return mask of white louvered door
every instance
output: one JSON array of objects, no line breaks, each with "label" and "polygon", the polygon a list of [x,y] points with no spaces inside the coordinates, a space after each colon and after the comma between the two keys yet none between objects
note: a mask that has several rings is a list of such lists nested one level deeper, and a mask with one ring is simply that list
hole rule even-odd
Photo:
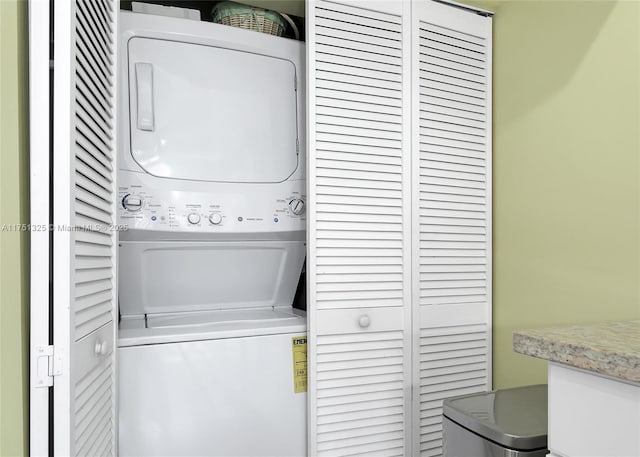
[{"label": "white louvered door", "polygon": [[115,41],[117,6],[116,0],[65,0],[53,2],[55,31],[54,40],[53,133],[53,336],[55,351],[55,363],[53,419],[53,448],[55,455],[106,456],[116,455],[116,435],[115,338],[117,311],[116,306],[115,261],[116,245],[114,189],[115,165]]},{"label": "white louvered door", "polygon": [[309,456],[410,456],[410,318],[410,186],[409,159],[410,74],[405,63],[409,59],[408,18],[409,3],[402,1],[346,1],[334,2],[318,0],[307,3],[308,81],[309,228],[308,232],[309,340]]},{"label": "white louvered door", "polygon": [[491,352],[491,81],[491,18],[473,12],[431,1],[414,1],[412,5],[412,82],[413,104],[412,115],[413,199],[413,265],[414,339],[413,343],[414,391],[414,456],[442,456],[442,402],[444,398],[488,390],[491,386],[490,356]]}]

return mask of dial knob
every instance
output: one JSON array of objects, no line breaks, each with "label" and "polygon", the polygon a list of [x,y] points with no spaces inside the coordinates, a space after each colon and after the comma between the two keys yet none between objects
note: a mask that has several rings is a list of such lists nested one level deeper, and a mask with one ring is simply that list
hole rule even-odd
[{"label": "dial knob", "polygon": [[190,224],[194,225],[199,223],[201,219],[200,215],[196,213],[192,213],[188,215],[187,219]]},{"label": "dial knob", "polygon": [[305,202],[301,199],[292,199],[289,203],[289,207],[291,211],[294,215],[298,215],[298,216],[303,214],[305,210]]},{"label": "dial knob", "polygon": [[137,195],[129,194],[123,198],[122,203],[124,209],[130,212],[134,212],[138,211],[142,208],[143,204],[143,199]]},{"label": "dial knob", "polygon": [[221,223],[222,219],[222,218],[221,214],[217,213],[211,213],[209,216],[209,220],[211,224],[215,225],[219,225]]}]

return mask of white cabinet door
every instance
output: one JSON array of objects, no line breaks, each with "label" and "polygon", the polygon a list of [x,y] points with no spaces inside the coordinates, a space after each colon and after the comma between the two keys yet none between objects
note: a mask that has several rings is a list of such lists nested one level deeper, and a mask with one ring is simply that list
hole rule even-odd
[{"label": "white cabinet door", "polygon": [[408,60],[409,56],[408,1],[347,1],[333,2],[318,0],[308,2],[307,19],[308,66],[308,154],[309,212],[308,216],[309,358],[309,456],[403,456],[410,455],[410,274],[410,138],[408,130],[410,111]]},{"label": "white cabinet door", "polygon": [[114,183],[115,131],[115,37],[118,2],[111,0],[66,0],[53,2],[55,28],[54,43],[53,126],[53,316],[54,368],[61,373],[54,378],[53,403],[53,450],[56,455],[116,455],[115,335],[117,318],[115,281],[116,249]]},{"label": "white cabinet door", "polygon": [[640,456],[640,384],[605,376],[553,362],[548,363],[548,447],[552,455],[575,457],[593,457]]},{"label": "white cabinet door", "polygon": [[412,202],[413,286],[414,319],[413,323],[414,447],[412,455],[437,456],[442,454],[442,400],[447,397],[488,390],[490,386],[491,250],[491,18],[463,9],[430,1],[412,2],[412,167],[414,185]]}]

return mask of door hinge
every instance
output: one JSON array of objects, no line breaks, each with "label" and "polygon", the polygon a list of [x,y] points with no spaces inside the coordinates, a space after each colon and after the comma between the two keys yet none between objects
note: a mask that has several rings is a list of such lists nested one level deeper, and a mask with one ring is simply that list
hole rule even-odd
[{"label": "door hinge", "polygon": [[53,345],[49,345],[47,346],[36,346],[33,355],[36,361],[36,375],[34,379],[34,387],[48,387],[53,386],[54,381],[54,377],[62,374],[62,362],[61,357],[55,354],[55,349]]},{"label": "door hinge", "polygon": [[294,91],[297,92],[297,74],[294,74]]},{"label": "door hinge", "polygon": [[296,138],[296,153],[299,154],[300,150],[299,144],[299,140],[300,139]]}]

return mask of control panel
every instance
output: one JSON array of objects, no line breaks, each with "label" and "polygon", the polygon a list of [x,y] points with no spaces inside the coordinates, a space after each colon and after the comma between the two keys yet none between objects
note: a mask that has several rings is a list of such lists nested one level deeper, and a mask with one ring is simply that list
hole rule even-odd
[{"label": "control panel", "polygon": [[119,175],[119,197],[118,220],[119,224],[127,225],[129,229],[196,232],[224,232],[228,233],[247,232],[275,232],[304,230],[306,223],[306,196],[303,192],[305,181],[295,180],[274,184],[255,184],[195,183],[180,190],[164,190],[145,182],[148,175],[121,171]]}]

